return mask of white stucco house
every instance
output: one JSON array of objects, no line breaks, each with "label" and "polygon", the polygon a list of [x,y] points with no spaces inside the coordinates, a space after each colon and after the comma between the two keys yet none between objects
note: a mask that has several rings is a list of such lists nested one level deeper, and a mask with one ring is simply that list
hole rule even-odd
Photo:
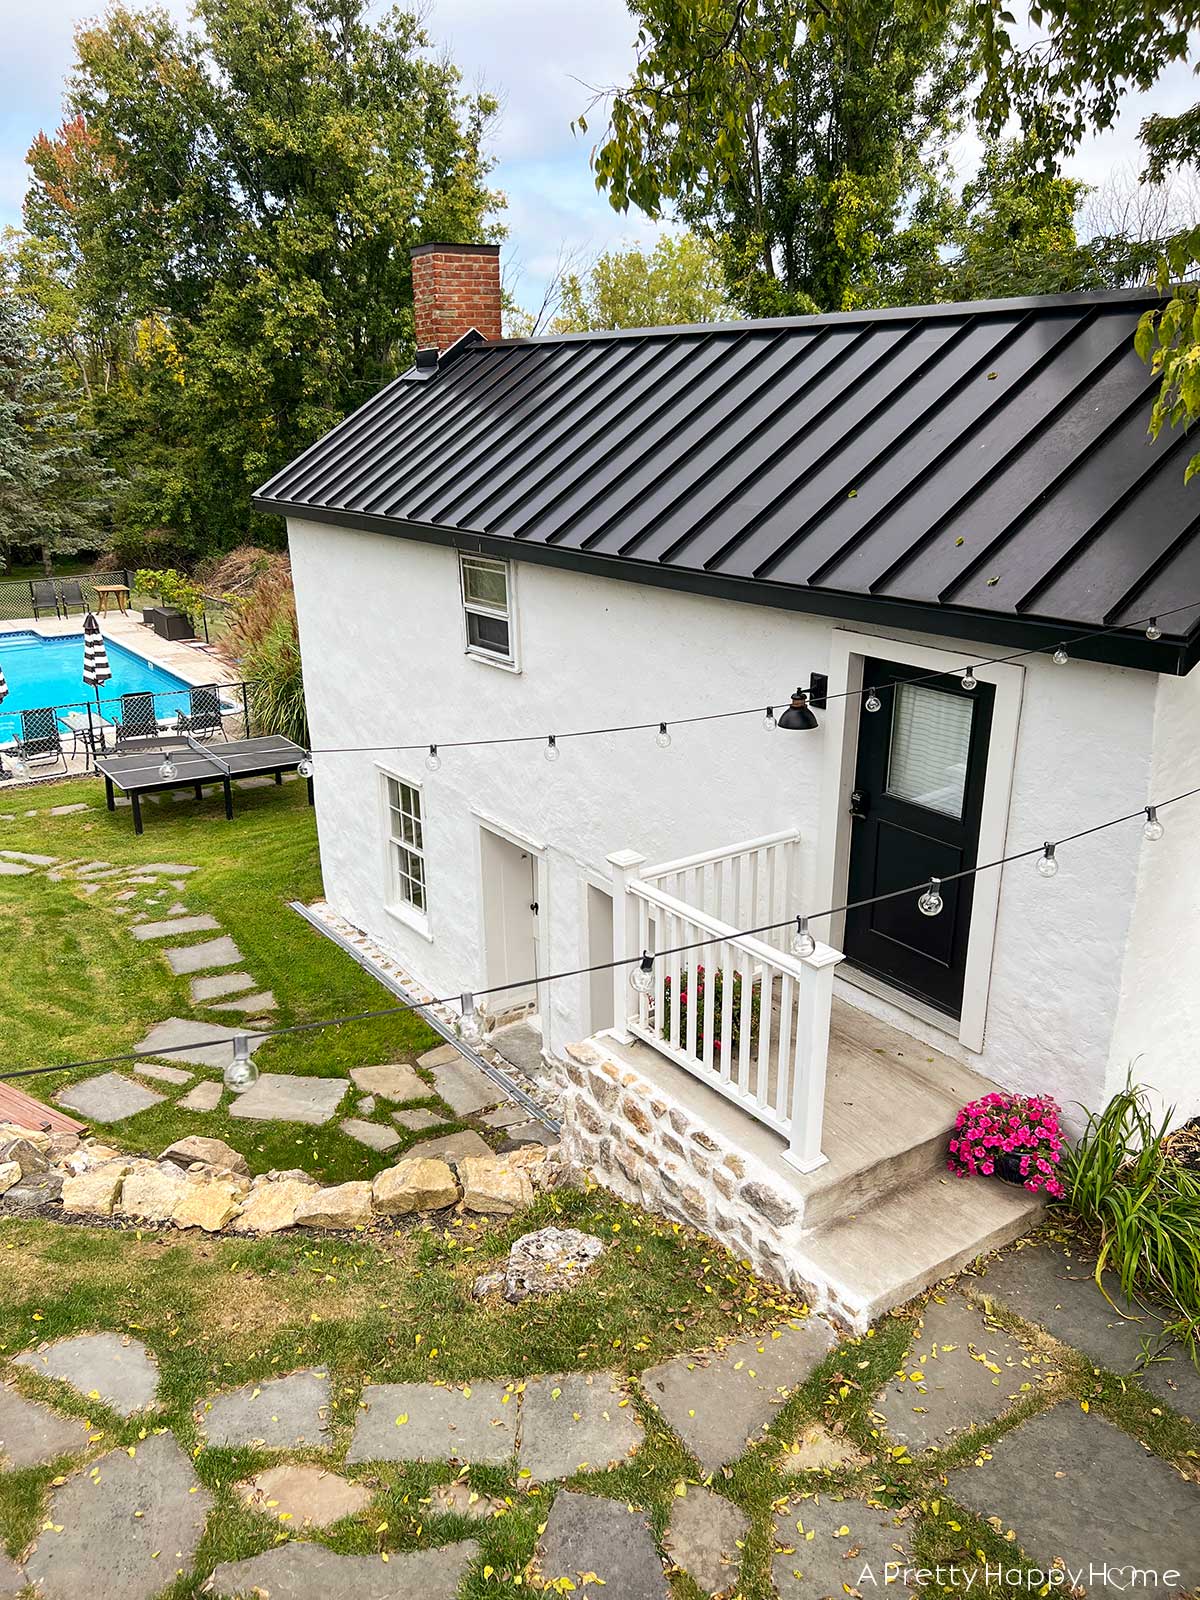
[{"label": "white stucco house", "polygon": [[[256,505],[287,516],[313,743],[320,844],[327,902],[436,994],[507,988],[480,1002],[498,1016],[528,1010],[565,1073],[564,1141],[613,1188],[698,1222],[858,1321],[1027,1224],[1031,1197],[998,1185],[945,1183],[944,1138],[958,1104],[986,1085],[1056,1095],[1077,1124],[1133,1074],[1184,1115],[1200,1111],[1200,799],[1163,808],[1161,839],[1143,837],[1144,808],[1200,784],[1200,498],[1182,482],[1189,441],[1145,434],[1152,379],[1131,346],[1144,295],[1127,292],[526,340],[494,338],[499,289],[495,246],[425,246],[416,259],[419,362],[261,489]],[[703,949],[657,958],[648,995],[630,986],[627,968],[538,984],[538,977],[704,941]],[[743,930],[806,915],[817,949],[793,955],[787,926],[752,938]],[[775,727],[796,684],[810,691],[815,727]],[[709,1021],[672,1014],[671,993],[708,983]],[[942,914],[922,915],[918,886],[941,878]],[[1036,868],[1045,840],[1056,843],[1057,875]],[[1131,820],[1069,843],[1070,836],[1121,815]]]}]

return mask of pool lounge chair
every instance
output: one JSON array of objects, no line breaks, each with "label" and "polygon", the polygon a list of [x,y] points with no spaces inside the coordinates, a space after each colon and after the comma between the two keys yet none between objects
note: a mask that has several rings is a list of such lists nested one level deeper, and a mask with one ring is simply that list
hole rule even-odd
[{"label": "pool lounge chair", "polygon": [[63,616],[69,616],[71,606],[77,606],[83,611],[87,611],[89,606],[83,592],[81,581],[77,578],[60,580],[58,587],[61,606]]},{"label": "pool lounge chair", "polygon": [[52,612],[57,618],[60,614],[58,590],[56,583],[52,580],[30,580],[29,584],[31,600],[35,620],[40,618],[42,611]]},{"label": "pool lounge chair", "polygon": [[162,736],[155,710],[155,698],[153,693],[148,691],[137,691],[121,695],[120,711],[116,727],[116,742],[118,750],[135,748],[160,741]]},{"label": "pool lounge chair", "polygon": [[21,712],[21,735],[16,744],[16,752],[28,766],[66,764],[66,760],[57,719],[56,707],[33,709]]},{"label": "pool lounge chair", "polygon": [[203,685],[192,688],[189,692],[189,711],[179,712],[173,726],[180,735],[185,733],[200,741],[209,740],[218,734],[227,738],[222,718],[220,690],[218,685]]}]

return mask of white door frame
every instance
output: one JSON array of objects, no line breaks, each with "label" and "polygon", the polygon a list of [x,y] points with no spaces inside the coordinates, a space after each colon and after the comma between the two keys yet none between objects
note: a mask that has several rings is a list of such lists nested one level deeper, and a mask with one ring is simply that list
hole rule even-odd
[{"label": "white door frame", "polygon": [[[1004,855],[1025,670],[1019,663],[988,663],[986,649],[972,664],[965,647],[946,650],[889,637],[834,628],[831,638],[829,673],[831,684],[845,684],[848,694],[830,701],[821,721],[825,755],[813,896],[813,909],[845,903],[851,839],[849,803],[857,761],[859,725],[862,712],[863,662],[872,657],[893,661],[919,672],[955,670],[961,675],[971,663],[977,680],[994,687],[994,702],[978,846],[978,861],[988,862]],[[983,1049],[1002,868],[978,873],[974,885],[964,977],[962,1009],[956,1036],[963,1046],[977,1052]],[[830,919],[827,929],[818,929],[818,935],[840,949],[845,927],[844,913]],[[897,1006],[927,1020],[929,1008],[896,992],[888,994]],[[943,1021],[946,1032],[956,1032],[952,1018]]]},{"label": "white door frame", "polygon": [[[531,838],[476,807],[469,809],[476,823],[476,880],[479,885],[480,945],[484,952],[486,974],[487,951],[484,911],[483,858],[482,833],[489,832],[529,855],[534,865],[534,895],[540,909],[533,919],[535,958],[539,975],[546,971],[544,929],[547,925],[549,877],[546,867],[546,845]],[[541,983],[535,985],[535,1004],[540,1014],[546,1015]]]}]

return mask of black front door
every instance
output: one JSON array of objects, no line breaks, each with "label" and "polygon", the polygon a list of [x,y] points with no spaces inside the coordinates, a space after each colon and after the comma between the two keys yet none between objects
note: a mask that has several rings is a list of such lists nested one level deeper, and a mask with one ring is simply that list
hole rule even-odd
[{"label": "black front door", "polygon": [[[962,688],[955,677],[905,683],[921,675],[917,669],[871,659],[864,666],[864,683],[872,687],[882,705],[872,713],[864,693],[854,790],[851,801],[852,829],[847,901],[854,902],[937,877],[944,880],[976,863],[994,689],[980,682],[972,692]],[[960,1016],[973,884],[972,876],[942,883],[943,910],[937,916],[925,916],[918,907],[919,890],[848,912],[843,946],[850,964],[955,1017]]]}]

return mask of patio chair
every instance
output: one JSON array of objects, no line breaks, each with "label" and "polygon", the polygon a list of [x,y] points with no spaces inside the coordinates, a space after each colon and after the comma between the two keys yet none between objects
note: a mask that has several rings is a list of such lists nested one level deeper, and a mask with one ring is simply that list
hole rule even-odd
[{"label": "patio chair", "polygon": [[174,724],[175,730],[181,734],[186,733],[201,741],[213,738],[218,734],[227,738],[222,717],[219,685],[203,685],[192,688],[189,692],[189,711],[179,712]]},{"label": "patio chair", "polygon": [[29,584],[31,599],[35,620],[40,618],[43,610],[53,613],[56,617],[60,615],[58,591],[56,583],[52,580],[30,580]]},{"label": "patio chair", "polygon": [[15,749],[28,766],[67,764],[58,724],[56,707],[46,707],[21,712],[21,734]]},{"label": "patio chair", "polygon": [[77,578],[60,580],[58,587],[61,606],[63,616],[69,615],[71,605],[77,605],[82,611],[87,611],[89,606],[83,592],[81,581]]},{"label": "patio chair", "polygon": [[155,695],[148,691],[137,691],[121,695],[116,737],[117,748],[136,748],[140,745],[159,742],[162,737],[155,709]]}]

